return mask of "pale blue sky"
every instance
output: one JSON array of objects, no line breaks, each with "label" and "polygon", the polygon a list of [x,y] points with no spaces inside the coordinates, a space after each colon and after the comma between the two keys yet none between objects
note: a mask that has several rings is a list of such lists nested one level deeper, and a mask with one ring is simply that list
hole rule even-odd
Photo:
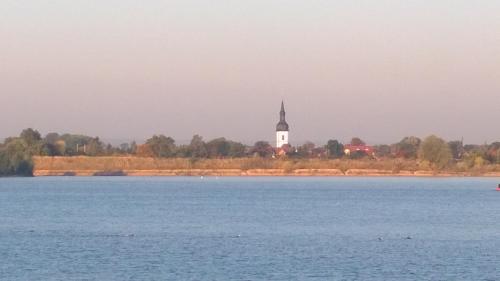
[{"label": "pale blue sky", "polygon": [[144,139],[153,134],[162,133],[183,141],[198,133],[208,138],[220,136],[249,143],[262,139],[273,141],[281,98],[285,100],[292,144],[305,141],[325,142],[329,137],[346,141],[355,135],[372,143],[395,142],[407,135],[425,136],[431,134],[478,143],[500,139],[500,1],[260,1],[181,1],[3,0],[0,4],[0,137],[17,135],[22,128],[33,127],[44,133],[54,131],[98,135],[106,139]]}]

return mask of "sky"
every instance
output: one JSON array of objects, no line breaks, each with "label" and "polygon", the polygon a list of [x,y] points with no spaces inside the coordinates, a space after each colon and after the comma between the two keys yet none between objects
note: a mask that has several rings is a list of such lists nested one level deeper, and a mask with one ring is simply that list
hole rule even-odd
[{"label": "sky", "polygon": [[221,136],[250,144],[258,140],[274,141],[281,100],[285,102],[292,145],[310,141],[322,144],[331,138],[346,142],[356,135],[371,144],[394,143],[406,136],[424,137],[433,134],[452,140],[463,138],[465,143],[485,143],[500,139],[500,1],[441,0],[425,1],[376,0],[370,1],[258,0],[246,1],[224,0],[200,1],[68,0],[1,0],[0,5],[0,138],[19,134],[23,128],[32,127],[42,132],[80,133],[108,140],[143,140],[155,134],[166,134],[183,143],[197,133],[209,139]]}]

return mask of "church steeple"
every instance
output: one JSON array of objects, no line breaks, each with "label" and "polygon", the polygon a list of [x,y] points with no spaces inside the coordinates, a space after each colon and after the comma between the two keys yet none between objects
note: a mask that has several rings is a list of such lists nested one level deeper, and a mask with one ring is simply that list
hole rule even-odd
[{"label": "church steeple", "polygon": [[288,145],[288,136],[289,126],[286,121],[285,119],[285,115],[284,102],[282,101],[281,105],[280,116],[280,120],[278,124],[276,126],[276,147],[280,148],[284,145]]},{"label": "church steeple", "polygon": [[288,131],[289,129],[289,127],[285,119],[285,115],[284,102],[282,101],[281,105],[280,116],[280,120],[276,127],[276,131]]},{"label": "church steeple", "polygon": [[285,119],[285,113],[284,104],[283,100],[281,104],[280,117],[280,122],[286,122]]}]

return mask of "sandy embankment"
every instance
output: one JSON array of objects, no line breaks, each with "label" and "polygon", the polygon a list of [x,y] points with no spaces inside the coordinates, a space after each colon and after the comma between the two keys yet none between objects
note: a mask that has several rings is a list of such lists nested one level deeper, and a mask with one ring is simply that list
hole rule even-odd
[{"label": "sandy embankment", "polygon": [[[442,172],[437,174],[431,171],[418,170],[414,171],[402,170],[396,172],[392,170],[385,169],[353,168],[348,169],[330,168],[290,168],[290,163],[268,160],[272,162],[252,159],[220,159],[194,161],[187,159],[162,159],[131,157],[34,157],[34,176],[410,176],[414,177],[445,176],[459,177],[464,176],[477,176],[500,177],[500,172],[486,172],[481,174],[460,172]],[[299,162],[299,166],[315,166],[310,162]],[[267,166],[264,168],[254,168],[250,166]],[[327,164],[333,166],[340,162],[336,162],[332,164]]]},{"label": "sandy embankment", "polygon": [[251,169],[247,170],[237,169],[180,169],[158,170],[125,170],[113,171],[91,170],[44,170],[34,169],[34,176],[344,176],[341,170],[335,169],[299,169],[287,172],[283,169]]},{"label": "sandy embankment", "polygon": [[500,173],[495,172],[480,174],[456,173],[447,172],[441,173],[434,173],[427,171],[401,171],[397,173],[388,170],[360,169],[347,170],[344,174],[341,170],[335,169],[299,169],[291,171],[286,171],[282,169],[251,169],[247,170],[235,169],[172,169],[170,170],[127,170],[113,171],[91,170],[34,170],[34,176],[127,176],[333,176],[354,177],[358,176],[373,177],[393,176],[400,177],[464,177],[471,176],[494,177],[500,177]]}]

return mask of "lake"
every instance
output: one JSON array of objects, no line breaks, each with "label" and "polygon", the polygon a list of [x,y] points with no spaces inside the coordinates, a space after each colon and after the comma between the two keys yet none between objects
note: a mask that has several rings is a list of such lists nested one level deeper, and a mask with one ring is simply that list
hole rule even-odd
[{"label": "lake", "polygon": [[271,177],[267,178],[131,177],[49,177],[45,178],[0,178],[0,280],[18,281],[33,280],[346,280],[500,280],[500,193],[494,190],[500,178],[320,178]]}]

